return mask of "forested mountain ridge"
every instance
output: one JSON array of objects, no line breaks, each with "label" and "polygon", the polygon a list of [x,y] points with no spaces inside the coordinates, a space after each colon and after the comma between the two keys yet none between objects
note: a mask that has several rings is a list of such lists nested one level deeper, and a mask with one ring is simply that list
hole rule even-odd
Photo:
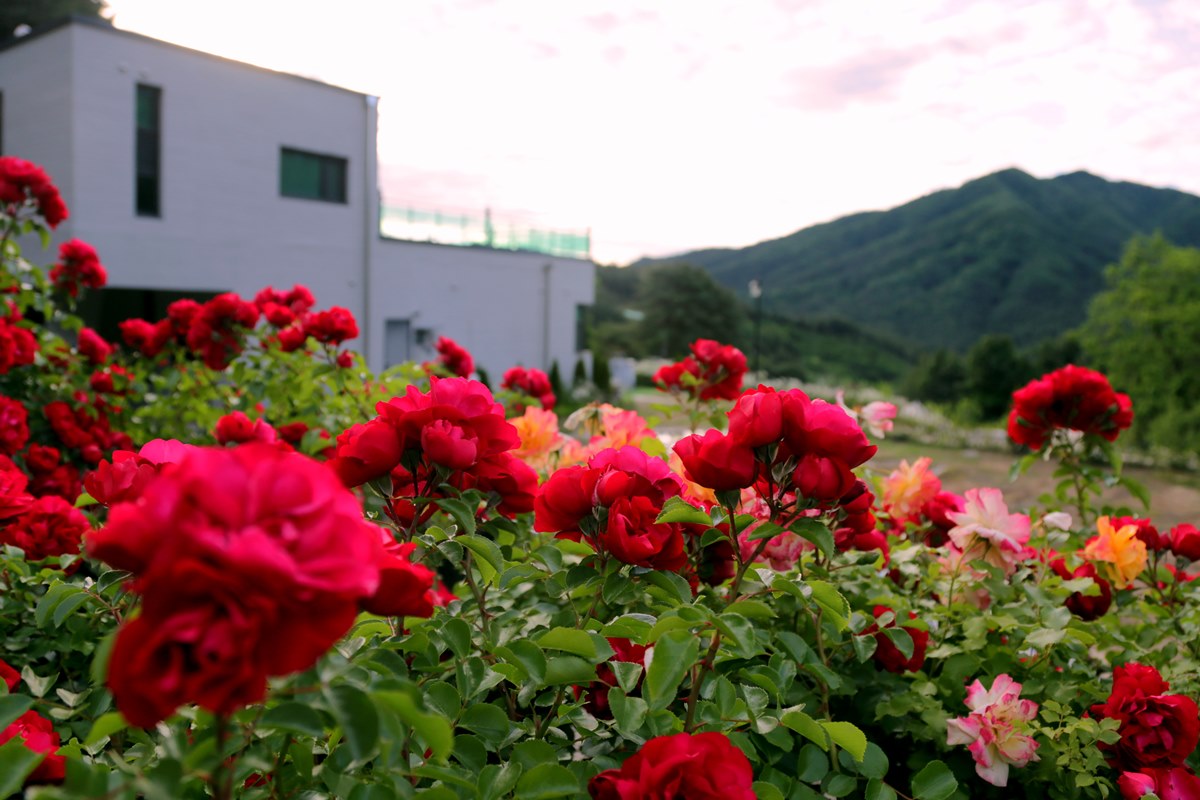
[{"label": "forested mountain ridge", "polygon": [[965,350],[986,333],[1008,334],[1020,346],[1032,345],[1073,329],[1084,320],[1088,301],[1103,285],[1103,268],[1119,259],[1126,243],[1137,234],[1160,231],[1168,241],[1181,245],[1200,245],[1200,197],[1174,190],[1107,180],[1082,171],[1041,180],[1017,169],[1007,169],[969,182],[956,189],[942,190],[887,211],[858,213],[741,249],[706,249],[637,263],[635,267],[680,260],[700,267],[744,297],[749,280],[761,279],[769,312],[797,317],[838,315],[863,327],[926,348]]}]

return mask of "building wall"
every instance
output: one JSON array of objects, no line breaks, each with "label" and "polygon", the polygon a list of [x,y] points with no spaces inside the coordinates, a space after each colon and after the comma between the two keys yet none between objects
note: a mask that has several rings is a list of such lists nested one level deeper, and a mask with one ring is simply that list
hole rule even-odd
[{"label": "building wall", "polygon": [[[410,356],[419,362],[433,357],[432,343],[439,334],[449,336],[468,349],[497,384],[504,370],[518,364],[547,370],[556,359],[564,376],[570,375],[576,361],[576,306],[594,303],[595,274],[592,262],[538,254],[379,239],[374,250],[370,278],[373,327],[369,360],[377,368],[387,365],[386,327],[389,320],[407,320],[414,340]],[[427,331],[425,349],[416,346],[417,331]]]},{"label": "building wall", "polygon": [[[4,92],[4,142],[6,151],[43,164],[59,184],[72,217],[55,238],[79,237],[96,246],[114,287],[164,290],[233,291],[248,297],[268,284],[283,290],[298,282],[310,286],[321,307],[337,305],[350,309],[360,321],[361,338],[350,344],[364,351],[373,370],[386,367],[388,321],[409,321],[410,354],[416,361],[432,357],[432,340],[442,334],[460,340],[494,376],[516,363],[547,369],[555,359],[568,375],[576,360],[576,307],[594,302],[594,267],[590,262],[529,253],[385,240],[379,237],[375,98],[332,86],[231,61],[115,29],[76,21],[0,51],[0,92]],[[161,88],[161,216],[144,218],[135,212],[136,85]],[[348,159],[347,204],[290,198],[280,196],[280,150],[282,146]],[[418,329],[429,332],[428,349],[415,347]]]},{"label": "building wall", "polygon": [[69,29],[59,28],[38,41],[0,51],[0,92],[3,96],[2,142],[4,155],[14,155],[44,166],[66,199],[74,184],[72,152],[73,142],[72,87],[71,74],[73,62]]}]

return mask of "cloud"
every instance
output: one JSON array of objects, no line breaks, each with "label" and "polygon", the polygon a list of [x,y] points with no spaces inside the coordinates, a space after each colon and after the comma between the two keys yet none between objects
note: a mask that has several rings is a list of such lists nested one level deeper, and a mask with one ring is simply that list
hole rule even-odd
[{"label": "cloud", "polygon": [[919,52],[884,52],[867,54],[853,61],[822,68],[807,67],[793,70],[784,79],[790,90],[784,100],[786,104],[803,110],[836,111],[856,101],[871,102],[892,99],[894,89],[902,82],[907,71],[922,60]]}]

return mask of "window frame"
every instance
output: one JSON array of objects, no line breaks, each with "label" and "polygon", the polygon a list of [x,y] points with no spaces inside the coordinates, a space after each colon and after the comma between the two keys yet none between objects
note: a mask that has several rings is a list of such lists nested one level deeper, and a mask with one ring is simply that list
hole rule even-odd
[{"label": "window frame", "polygon": [[[349,161],[348,157],[310,151],[285,145],[280,146],[279,187],[280,196],[291,199],[309,200],[344,205],[349,204]],[[288,161],[293,158],[292,165],[297,166],[296,158],[302,159],[307,162],[307,167],[316,169],[315,184],[300,190],[295,189],[297,176],[293,172],[290,181],[288,175]]]}]

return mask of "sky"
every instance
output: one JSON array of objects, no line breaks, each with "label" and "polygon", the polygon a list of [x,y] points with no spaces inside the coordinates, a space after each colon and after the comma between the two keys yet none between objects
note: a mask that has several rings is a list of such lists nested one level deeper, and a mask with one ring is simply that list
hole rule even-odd
[{"label": "sky", "polygon": [[1010,166],[1044,177],[1075,171],[1200,193],[1200,0],[1164,0],[578,0],[108,0],[117,27],[284,72],[296,73],[380,97],[378,142],[381,187],[386,203],[460,213],[490,208],[495,219],[567,230],[591,229],[593,259],[615,264],[706,247],[741,247],[858,211],[887,208]]}]

